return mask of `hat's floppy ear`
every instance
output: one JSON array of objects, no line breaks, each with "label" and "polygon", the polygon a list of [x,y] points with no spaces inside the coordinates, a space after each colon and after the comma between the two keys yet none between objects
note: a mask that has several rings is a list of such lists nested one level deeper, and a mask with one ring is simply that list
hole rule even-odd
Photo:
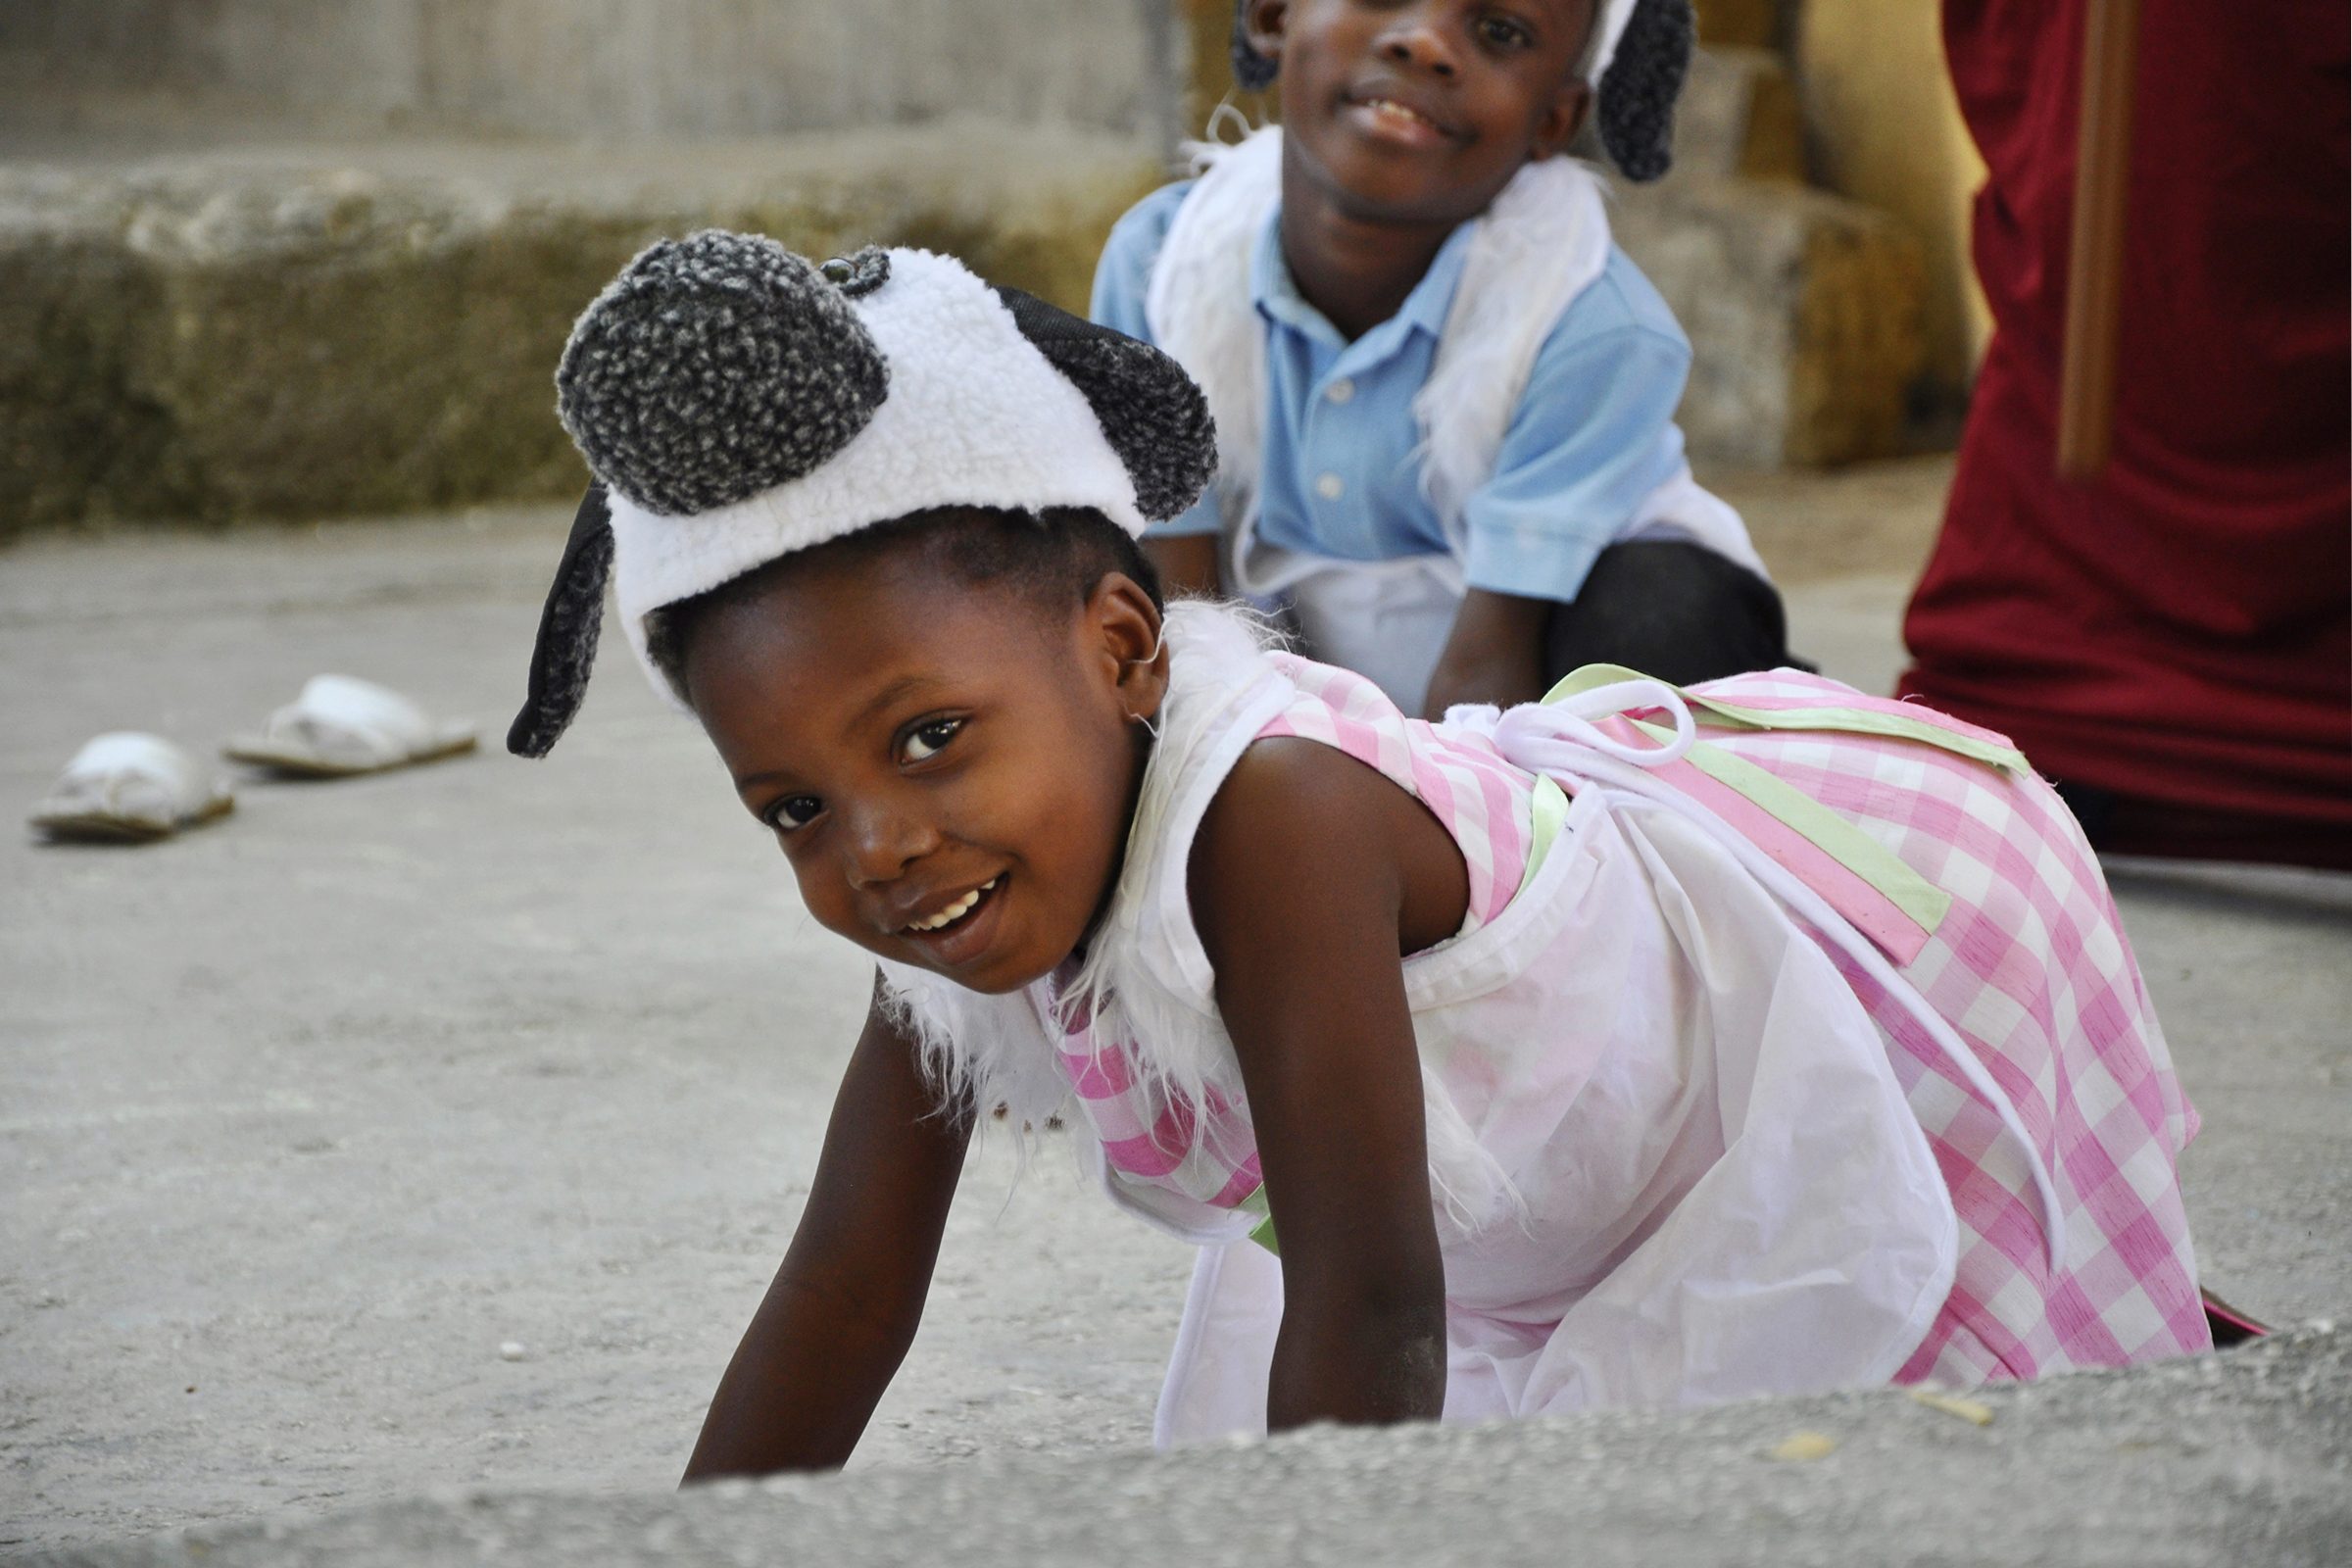
[{"label": "hat's floppy ear", "polygon": [[1597,124],[1604,147],[1623,174],[1637,182],[1656,179],[1670,169],[1674,108],[1689,69],[1694,37],[1694,24],[1690,0],[1638,0],[1597,89]]},{"label": "hat's floppy ear", "polygon": [[1067,313],[1018,289],[997,289],[1023,336],[1086,398],[1108,444],[1124,464],[1133,482],[1138,511],[1155,522],[1178,516],[1194,504],[1215,471],[1215,429],[1203,395],[1174,359],[1139,340]]},{"label": "hat's floppy ear", "polygon": [[603,483],[591,484],[578,510],[541,617],[529,674],[526,701],[508,731],[509,752],[520,757],[541,758],[547,755],[582,706],[600,635],[606,586],[614,548]]},{"label": "hat's floppy ear", "polygon": [[579,710],[593,663],[614,548],[607,487],[656,517],[684,517],[732,504],[815,470],[860,433],[889,395],[883,355],[848,300],[878,285],[888,274],[887,256],[874,250],[834,266],[836,277],[764,237],[709,230],[654,244],[638,255],[576,321],[557,371],[558,413],[597,478],[581,502],[542,615],[524,704],[508,733],[511,753],[544,757]]}]

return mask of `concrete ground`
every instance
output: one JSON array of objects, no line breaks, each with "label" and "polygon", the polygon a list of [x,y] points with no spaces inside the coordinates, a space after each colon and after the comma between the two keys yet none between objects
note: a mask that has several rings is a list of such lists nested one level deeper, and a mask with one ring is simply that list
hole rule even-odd
[{"label": "concrete ground", "polygon": [[2352,1332],[2307,1330],[2252,1349],[2117,1374],[2064,1376],[1939,1407],[1890,1391],[1745,1402],[1680,1417],[1618,1411],[1521,1426],[1310,1432],[1252,1447],[990,1459],[951,1469],[878,1469],[837,1478],[707,1487],[681,1495],[478,1493],[402,1499],[297,1526],[269,1520],[39,1555],[43,1568],[354,1568],[493,1564],[503,1568],[722,1568],[781,1560],[862,1568],[961,1561],[1010,1568],[1092,1568],[1132,1555],[1145,1529],[1156,1559],[1197,1568],[1407,1568],[1474,1562],[1485,1568],[1837,1565],[1840,1568],[2043,1568],[2340,1567],[2352,1554]]},{"label": "concrete ground", "polygon": [[[207,1525],[215,1562],[464,1560],[539,1539],[550,1562],[601,1555],[539,1503],[400,1504],[433,1489],[628,1494],[563,1518],[617,1520],[610,1559],[748,1560],[799,1544],[823,1561],[936,1555],[988,1536],[1019,1497],[1065,1521],[1092,1504],[1169,1531],[1178,1496],[1244,1498],[1257,1543],[1317,1560],[1427,1560],[1483,1524],[1482,1478],[1617,1477],[1550,1491],[1541,1532],[1494,1534],[1499,1562],[1614,1520],[1600,1560],[1754,1553],[1791,1560],[2024,1561],[2062,1531],[2061,1560],[2128,1560],[2092,1544],[2149,1544],[2152,1561],[2324,1560],[2305,1546],[2343,1541],[2345,1366],[2341,1336],[2314,1338],[2266,1361],[2022,1390],[1997,1398],[2001,1457],[1966,1459],[1980,1429],[1900,1400],[1802,1402],[1681,1422],[1633,1417],[1480,1434],[1307,1434],[1248,1460],[1221,1450],[1161,1467],[1138,1462],[1189,1256],[1082,1191],[1054,1151],[1015,1186],[1005,1149],[984,1152],[956,1209],[927,1326],[852,1469],[900,1472],[664,1503],[712,1383],[789,1236],[863,990],[863,964],[806,918],[772,847],[737,806],[691,725],[661,709],[613,640],[586,714],[550,760],[524,765],[498,749],[565,515],[540,509],[308,529],[35,541],[0,560],[0,796],[28,805],[89,734],[136,726],[206,751],[329,668],[381,679],[483,727],[485,754],[401,774],[318,786],[243,781],[235,816],[135,851],[0,844],[0,1554]],[[2351,878],[2131,864],[2112,877],[2204,1130],[2184,1175],[2208,1280],[2254,1312],[2290,1323],[2352,1309]],[[1788,588],[1798,644],[1835,673],[1883,690],[1899,663],[1895,620],[1948,471],[1929,463],[1729,483]],[[1900,1548],[1825,1555],[1898,1480],[1916,1494],[1888,1517]],[[1854,1436],[1818,1466],[1749,1462],[1798,1426]],[[2002,1550],[1974,1551],[1956,1488],[2000,1500]],[[1074,1561],[1117,1535],[1071,1526],[1028,1561]],[[2095,1472],[2146,1488],[2078,1506]],[[374,1503],[378,1525],[300,1521]],[[1688,1504],[1722,1486],[1745,1500],[1721,1514]],[[79,1560],[179,1561],[164,1546]]]}]

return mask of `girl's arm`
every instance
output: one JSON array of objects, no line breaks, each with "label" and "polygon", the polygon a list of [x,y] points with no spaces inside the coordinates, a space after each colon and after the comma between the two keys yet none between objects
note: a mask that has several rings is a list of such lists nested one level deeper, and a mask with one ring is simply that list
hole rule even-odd
[{"label": "girl's arm", "polygon": [[809,1199],[784,1260],[718,1386],[683,1481],[844,1464],[914,1337],[970,1133],[970,1117],[940,1114],[936,1093],[922,1078],[913,1044],[883,1015],[878,977],[874,1002],[837,1097]]},{"label": "girl's arm", "polygon": [[1280,1250],[1286,1302],[1269,1383],[1268,1427],[1274,1431],[1317,1420],[1383,1422],[1439,1416],[1446,1393],[1445,1284],[1426,1165],[1422,1076],[1401,976],[1400,956],[1447,939],[1462,923],[1468,880],[1458,849],[1432,815],[1404,790],[1345,755],[1301,739],[1255,743],[1231,774],[1205,817],[1188,869],[1196,921],[1215,969],[1217,1005],[1237,1050]]}]

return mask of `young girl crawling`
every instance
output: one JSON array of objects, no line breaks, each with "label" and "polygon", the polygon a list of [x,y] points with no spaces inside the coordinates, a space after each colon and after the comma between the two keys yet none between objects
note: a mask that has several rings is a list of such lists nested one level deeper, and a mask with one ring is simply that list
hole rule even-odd
[{"label": "young girl crawling", "polygon": [[1408,720],[1366,680],[1278,652],[1235,611],[1162,602],[1134,536],[1193,501],[1214,443],[1199,395],[1165,357],[916,250],[867,251],[818,270],[767,240],[711,232],[647,250],[581,318],[559,372],[562,415],[597,475],[552,592],[514,751],[543,756],[579,706],[610,573],[625,632],[662,690],[701,720],[750,812],[772,828],[813,914],[878,958],[879,975],[796,1238],[715,1396],[689,1477],[841,1464],[915,1334],[946,1215],[980,1111],[1040,1128],[1058,1111],[1118,1204],[1202,1248],[1157,1418],[1161,1442],[1310,1422],[1518,1416],[1611,1404],[1669,1405],[1891,1380],[1965,1384],[2195,1351],[2210,1345],[2174,1162],[2195,1126],[2098,870],[2065,808],[1999,735],[1786,669],[1680,690],[1619,668],[1581,670],[1542,704]]}]

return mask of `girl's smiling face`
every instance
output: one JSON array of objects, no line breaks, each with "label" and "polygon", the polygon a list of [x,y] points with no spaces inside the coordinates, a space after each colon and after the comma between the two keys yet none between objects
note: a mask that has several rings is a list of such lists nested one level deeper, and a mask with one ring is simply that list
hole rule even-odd
[{"label": "girl's smiling face", "polygon": [[976,992],[1009,993],[1049,973],[1082,944],[1112,890],[1146,756],[1143,718],[1155,714],[1166,684],[1158,612],[1147,591],[1120,572],[1105,574],[1083,604],[1068,607],[1020,584],[968,584],[918,547],[844,561],[816,554],[769,572],[748,594],[722,599],[699,616],[681,657],[681,683],[751,812],[775,831],[808,908],[823,925],[881,956],[936,971]]}]

